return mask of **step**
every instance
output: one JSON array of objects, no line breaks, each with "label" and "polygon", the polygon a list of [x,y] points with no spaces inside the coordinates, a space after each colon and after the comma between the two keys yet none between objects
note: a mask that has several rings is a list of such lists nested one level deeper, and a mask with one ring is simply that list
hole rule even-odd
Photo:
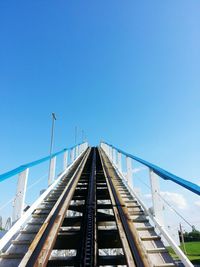
[{"label": "step", "polygon": [[20,230],[20,233],[23,234],[37,234],[39,230],[40,229],[36,230],[30,230],[26,229],[28,230]]},{"label": "step", "polygon": [[50,204],[45,203],[41,203],[40,206],[39,205],[36,209],[40,210],[47,209],[52,209],[54,205],[55,204],[50,203]]},{"label": "step", "polygon": [[164,253],[168,252],[166,248],[164,247],[160,247],[162,248],[157,248],[147,249],[147,253],[149,254],[160,253]]},{"label": "step", "polygon": [[125,203],[137,203],[137,200],[124,200]]},{"label": "step", "polygon": [[121,189],[123,188],[117,190],[120,192],[128,193],[130,192],[126,189]]},{"label": "step", "polygon": [[129,209],[130,208],[141,208],[141,205],[137,204],[133,205],[127,205],[126,203],[126,207]]},{"label": "step", "polygon": [[61,193],[55,193],[51,194],[48,198],[49,199],[58,199],[60,197]]},{"label": "step", "polygon": [[128,211],[130,216],[139,215],[145,215],[144,211],[137,211],[131,210],[133,211]]},{"label": "step", "polygon": [[0,256],[0,258],[5,259],[21,259],[25,256],[24,255],[23,253],[1,253]]},{"label": "step", "polygon": [[14,245],[30,245],[32,242],[32,240],[13,240],[11,243]]},{"label": "step", "polygon": [[46,218],[47,216],[47,214],[34,214],[36,213],[32,214],[32,218]]},{"label": "step", "polygon": [[135,230],[142,231],[149,231],[154,230],[154,227],[152,226],[140,226],[135,228],[137,229]]},{"label": "step", "polygon": [[151,241],[160,240],[161,238],[162,237],[156,235],[154,236],[148,236],[140,237],[142,241]]},{"label": "step", "polygon": [[[131,199],[131,194],[128,192],[123,192],[125,193],[120,193],[121,197],[122,196],[130,197]],[[119,190],[118,189],[118,191],[119,191]]]},{"label": "step", "polygon": [[[33,214],[49,214],[52,209],[53,208],[36,208],[34,212],[36,213]],[[37,212],[38,211],[43,211],[41,212]]]},{"label": "step", "polygon": [[132,218],[131,221],[137,223],[146,223],[150,221],[146,218]]},{"label": "step", "polygon": [[44,202],[57,202],[58,198],[50,198],[50,197],[46,199],[45,198]]},{"label": "step", "polygon": [[44,223],[42,222],[29,222],[26,224],[35,226],[38,225],[42,225]]},{"label": "step", "polygon": [[34,214],[38,215],[47,216],[50,212],[52,210],[44,210],[40,212],[36,212],[38,211],[36,209],[32,215],[36,215]]},{"label": "step", "polygon": [[55,193],[58,193],[63,192],[66,187],[62,187],[61,189],[60,187],[52,191],[53,195]]},{"label": "step", "polygon": [[161,264],[155,264],[154,267],[173,267],[178,266],[173,263],[163,263]]}]

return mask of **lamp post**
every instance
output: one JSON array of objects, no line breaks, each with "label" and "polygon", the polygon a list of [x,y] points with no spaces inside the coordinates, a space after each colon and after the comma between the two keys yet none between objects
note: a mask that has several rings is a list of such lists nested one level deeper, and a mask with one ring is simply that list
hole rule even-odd
[{"label": "lamp post", "polygon": [[53,148],[54,134],[54,129],[55,125],[56,115],[55,113],[52,113],[52,121],[51,136],[50,151],[50,156],[51,156]]},{"label": "lamp post", "polygon": [[[49,186],[51,185],[53,181],[55,176],[56,162],[56,157],[52,157],[54,158],[50,158],[49,170],[48,184]],[[51,135],[50,152],[50,157],[52,156],[53,147],[54,137],[54,130],[56,117],[55,113],[52,113],[52,122]]]}]

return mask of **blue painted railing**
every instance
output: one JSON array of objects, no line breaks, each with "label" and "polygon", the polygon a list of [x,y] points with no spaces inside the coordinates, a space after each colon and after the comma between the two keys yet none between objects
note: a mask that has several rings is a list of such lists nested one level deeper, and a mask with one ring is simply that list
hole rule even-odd
[{"label": "blue painted railing", "polygon": [[[7,172],[0,175],[0,182],[1,182],[9,178],[22,172],[28,168],[38,165],[49,160],[54,157],[64,153],[66,151],[67,151],[71,150],[77,146],[76,144],[75,146],[69,147],[71,148],[66,148],[62,150],[45,157],[42,158],[38,160],[22,165],[12,170]],[[81,145],[83,143],[81,143],[77,145]]]},{"label": "blue painted railing", "polygon": [[198,195],[200,195],[200,186],[175,175],[153,164],[140,158],[125,152],[122,150],[108,143],[104,142],[103,143],[111,147],[116,150],[120,153],[148,167],[154,171],[154,173],[155,173],[165,180],[170,180],[179,185]]}]

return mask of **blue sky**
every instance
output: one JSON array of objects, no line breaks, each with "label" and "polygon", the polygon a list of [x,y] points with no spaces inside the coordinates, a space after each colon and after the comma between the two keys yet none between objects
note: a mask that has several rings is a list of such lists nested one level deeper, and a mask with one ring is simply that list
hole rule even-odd
[{"label": "blue sky", "polygon": [[0,173],[48,154],[49,150],[51,119],[50,115],[53,110],[57,115],[55,138],[55,150],[74,144],[74,129],[76,125],[85,131],[90,144],[96,145],[103,139],[127,151],[159,165],[176,174],[189,179],[196,183],[200,183],[200,74],[200,30],[199,1],[139,1],[51,1],[11,1],[1,0],[0,5],[0,92],[1,106]]}]

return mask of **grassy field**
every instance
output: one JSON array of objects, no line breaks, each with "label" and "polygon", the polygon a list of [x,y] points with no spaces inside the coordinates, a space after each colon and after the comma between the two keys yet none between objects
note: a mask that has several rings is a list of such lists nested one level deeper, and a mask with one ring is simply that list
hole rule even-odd
[{"label": "grassy field", "polygon": [[[191,262],[195,265],[199,265],[200,267],[200,242],[186,242],[185,245],[187,253],[187,256]],[[174,259],[177,259],[177,257],[171,247],[168,248],[168,249],[171,255]],[[183,249],[181,244],[181,249]]]}]

